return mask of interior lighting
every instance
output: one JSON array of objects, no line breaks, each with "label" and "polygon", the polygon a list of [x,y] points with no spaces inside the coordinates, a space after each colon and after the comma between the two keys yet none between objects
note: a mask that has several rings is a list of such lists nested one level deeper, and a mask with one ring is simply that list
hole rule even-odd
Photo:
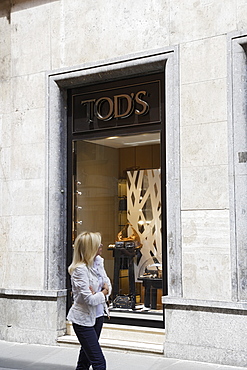
[{"label": "interior lighting", "polygon": [[144,145],[142,144],[156,143],[160,143],[160,140],[158,139],[153,139],[155,140],[140,141],[138,142],[124,143],[124,145],[131,146],[135,146],[140,144]]}]

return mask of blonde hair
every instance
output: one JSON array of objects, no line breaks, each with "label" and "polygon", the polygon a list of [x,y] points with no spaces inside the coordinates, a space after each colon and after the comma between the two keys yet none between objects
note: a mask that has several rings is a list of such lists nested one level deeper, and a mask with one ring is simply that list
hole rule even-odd
[{"label": "blonde hair", "polygon": [[71,275],[75,269],[75,268],[84,263],[88,266],[92,266],[93,262],[94,259],[97,253],[99,247],[101,243],[101,234],[97,232],[95,232],[97,233],[84,231],[85,232],[80,233],[77,237],[74,244],[74,249],[72,262],[68,269],[69,274]]}]

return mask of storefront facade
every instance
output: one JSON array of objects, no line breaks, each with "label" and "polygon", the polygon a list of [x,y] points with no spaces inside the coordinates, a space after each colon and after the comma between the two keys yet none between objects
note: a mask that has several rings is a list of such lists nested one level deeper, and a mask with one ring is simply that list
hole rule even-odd
[{"label": "storefront facade", "polygon": [[[18,0],[14,4],[5,0],[0,6],[0,29],[5,38],[0,41],[1,68],[0,72],[2,91],[0,110],[1,128],[1,207],[1,245],[0,264],[2,269],[0,339],[21,342],[55,344],[58,337],[66,335],[66,311],[71,302],[67,267],[71,261],[73,240],[85,228],[101,232],[104,246],[105,267],[113,282],[112,311],[113,323],[165,328],[164,356],[244,366],[246,334],[241,330],[246,324],[246,161],[246,75],[247,25],[245,1],[230,0],[219,2],[200,1],[192,4],[183,1],[178,5],[159,1],[118,4],[112,3],[102,16],[102,3],[60,0],[30,1]],[[116,298],[122,295],[132,298],[129,309],[118,307]],[[128,234],[123,235],[128,224]]]},{"label": "storefront facade", "polygon": [[[168,63],[169,59],[176,59],[176,51],[163,51],[159,50],[157,54],[136,56],[134,63],[130,58],[128,62],[110,61],[112,70],[107,66],[96,66],[88,71],[85,65],[84,82],[79,88],[75,71],[48,77],[64,90],[68,107],[65,126],[67,127],[67,177],[66,192],[68,201],[66,218],[68,234],[67,259],[71,261],[73,240],[84,228],[101,231],[104,246],[103,251],[106,268],[113,283],[113,293],[111,299],[111,323],[129,324],[164,328],[164,316],[161,298],[163,291],[167,291],[168,277],[166,268],[162,274],[162,266],[167,264],[166,244],[167,222],[166,218],[167,214],[166,210],[168,203],[166,191],[167,172],[166,151],[173,152],[179,141],[174,139],[167,144],[165,117],[165,73],[176,75],[176,63]],[[126,228],[130,241],[135,233],[134,244],[126,248],[117,235]],[[121,296],[130,296],[130,309],[123,309],[117,306],[116,301]],[[178,164],[169,171],[175,179],[175,171],[179,168]],[[173,92],[169,98],[172,105],[177,96]],[[68,277],[68,304],[70,304],[70,281]],[[174,78],[170,79],[169,87],[174,86]],[[178,235],[173,224],[172,235]],[[170,117],[175,120],[175,114],[171,110]],[[172,162],[176,163],[179,157],[175,156]],[[77,88],[68,89],[73,83]],[[171,208],[175,211],[175,205],[173,201]],[[62,86],[65,79],[67,86]],[[66,103],[61,100],[61,107]],[[107,71],[107,78],[103,81]],[[175,183],[173,190],[177,187]]]}]

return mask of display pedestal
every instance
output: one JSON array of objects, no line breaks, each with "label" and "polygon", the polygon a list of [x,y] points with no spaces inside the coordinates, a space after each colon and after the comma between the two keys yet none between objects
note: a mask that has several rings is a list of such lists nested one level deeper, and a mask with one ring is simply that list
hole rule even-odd
[{"label": "display pedestal", "polygon": [[157,289],[162,289],[162,280],[163,279],[159,278],[141,277],[137,279],[140,280],[141,280],[145,289],[144,302],[144,306],[147,307],[151,307],[151,309],[157,309]]},{"label": "display pedestal", "polygon": [[129,295],[133,297],[133,305],[132,309],[136,308],[135,307],[135,297],[136,293],[135,286],[134,262],[134,258],[136,254],[136,249],[116,248],[108,248],[113,251],[114,263],[114,275],[113,284],[112,295],[113,300],[115,299],[118,294],[119,296],[119,287],[120,269],[124,258],[124,261],[128,270]]}]

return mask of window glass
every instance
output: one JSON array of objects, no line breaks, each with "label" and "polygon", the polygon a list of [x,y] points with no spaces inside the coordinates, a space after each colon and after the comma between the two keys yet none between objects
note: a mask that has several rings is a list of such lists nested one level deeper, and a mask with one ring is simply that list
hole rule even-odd
[{"label": "window glass", "polygon": [[75,162],[73,212],[73,239],[82,231],[99,231],[102,236],[104,261],[107,273],[111,279],[113,287],[113,292],[111,298],[111,311],[113,315],[127,316],[129,312],[152,314],[162,314],[161,296],[162,292],[162,249],[161,226],[161,175],[160,152],[160,134],[156,132],[129,136],[113,137],[88,141],[80,140],[74,142]]}]

